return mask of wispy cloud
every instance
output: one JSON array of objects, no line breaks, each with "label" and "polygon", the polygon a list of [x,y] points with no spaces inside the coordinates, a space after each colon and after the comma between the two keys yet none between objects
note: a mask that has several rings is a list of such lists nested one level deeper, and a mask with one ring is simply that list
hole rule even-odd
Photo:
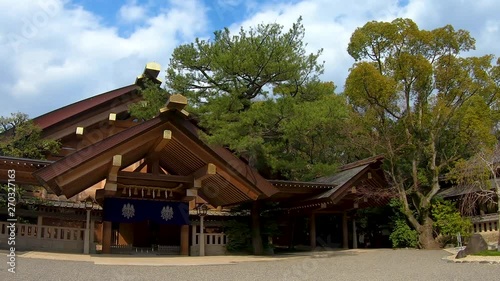
[{"label": "wispy cloud", "polygon": [[128,23],[138,22],[144,20],[147,15],[147,8],[144,6],[138,5],[136,1],[131,1],[131,2],[124,5],[119,8],[118,14],[120,21]]}]

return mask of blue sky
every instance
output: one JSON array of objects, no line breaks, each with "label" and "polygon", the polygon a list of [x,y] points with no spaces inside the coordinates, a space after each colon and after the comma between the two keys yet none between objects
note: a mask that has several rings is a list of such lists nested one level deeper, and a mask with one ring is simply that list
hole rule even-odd
[{"label": "blue sky", "polygon": [[131,84],[149,61],[157,61],[166,69],[173,49],[181,44],[191,42],[196,38],[210,38],[215,30],[228,27],[233,31],[262,23],[276,22],[288,27],[302,15],[306,32],[307,51],[314,52],[323,47],[324,52],[320,59],[325,62],[325,72],[321,79],[333,82],[341,89],[353,61],[345,51],[353,30],[371,20],[390,21],[398,17],[411,18],[423,29],[431,29],[451,24],[456,28],[467,29],[476,40],[476,49],[471,55],[493,54],[500,57],[500,7],[495,0],[440,0],[361,0],[351,1],[329,0],[296,0],[292,1],[276,0],[144,0],[111,1],[107,0],[48,0],[16,1],[0,0],[0,10],[7,11],[0,19],[0,92],[1,99],[0,115],[4,116],[17,111],[25,112],[34,117],[85,98],[123,86]]}]

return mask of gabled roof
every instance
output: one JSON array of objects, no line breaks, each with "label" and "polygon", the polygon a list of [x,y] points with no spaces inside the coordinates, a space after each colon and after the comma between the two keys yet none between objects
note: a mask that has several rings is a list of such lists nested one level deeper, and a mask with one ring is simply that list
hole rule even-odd
[{"label": "gabled roof", "polygon": [[[293,197],[289,204],[292,209],[325,206],[331,207],[336,204],[339,204],[343,200],[352,205],[346,209],[353,208],[353,202],[360,200],[355,198],[357,195],[350,194],[358,187],[363,186],[373,188],[387,187],[387,184],[381,167],[383,156],[374,156],[344,165],[339,170],[339,172],[333,175],[319,178],[311,182],[307,183],[291,182],[292,184],[285,182],[273,182],[273,184],[278,185],[281,193],[286,193],[290,194],[297,193],[297,190],[292,187],[301,185],[309,190],[306,194],[302,194],[301,197]],[[304,198],[302,197],[310,195]]]},{"label": "gabled roof", "polygon": [[43,129],[46,129],[54,125],[69,119],[88,110],[90,110],[102,104],[113,100],[138,89],[138,87],[134,84],[120,88],[91,97],[66,106],[55,110],[37,117],[33,119],[34,123]]},{"label": "gabled roof", "polygon": [[132,127],[67,156],[47,167],[35,172],[36,177],[56,194],[63,194],[68,198],[84,190],[90,186],[106,178],[114,155],[122,155],[123,167],[128,166],[145,157],[164,130],[171,130],[172,138],[158,154],[162,168],[182,176],[190,175],[210,163],[216,164],[217,172],[214,176],[202,180],[204,188],[200,189],[201,196],[213,205],[218,206],[229,205],[257,199],[257,197],[269,197],[278,190],[247,165],[223,148],[207,146],[198,136],[198,129],[176,110],[166,112],[155,118]]}]

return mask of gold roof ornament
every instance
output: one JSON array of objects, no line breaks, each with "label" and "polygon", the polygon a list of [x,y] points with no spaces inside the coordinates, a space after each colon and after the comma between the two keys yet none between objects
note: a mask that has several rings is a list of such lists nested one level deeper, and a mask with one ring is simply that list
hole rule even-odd
[{"label": "gold roof ornament", "polygon": [[160,84],[163,82],[158,76],[161,70],[161,66],[159,63],[155,62],[148,62],[145,67],[144,71],[141,75],[137,76],[135,83],[137,85],[141,85],[144,78],[146,78],[158,84]]}]

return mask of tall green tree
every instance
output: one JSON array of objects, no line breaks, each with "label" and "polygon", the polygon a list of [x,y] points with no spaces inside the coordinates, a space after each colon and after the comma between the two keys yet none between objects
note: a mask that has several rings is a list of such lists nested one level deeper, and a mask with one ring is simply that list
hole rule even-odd
[{"label": "tall green tree", "polygon": [[495,111],[498,107],[499,83],[494,74],[498,67],[493,64],[493,55],[478,57],[462,57],[462,53],[474,49],[475,41],[466,30],[456,30],[450,25],[432,30],[420,30],[411,19],[397,19],[392,22],[369,22],[354,32],[348,46],[348,52],[356,60],[346,81],[345,93],[353,110],[352,115],[351,130],[346,132],[350,142],[364,148],[369,154],[384,153],[386,157],[386,167],[391,183],[398,191],[403,204],[403,210],[408,220],[418,233],[420,247],[433,248],[438,246],[433,236],[433,222],[431,216],[431,200],[441,188],[440,179],[456,160],[474,155],[481,143],[491,143],[495,141],[492,131],[497,123]]},{"label": "tall green tree", "polygon": [[314,54],[306,54],[305,47],[303,40],[305,32],[300,17],[288,32],[283,32],[283,26],[276,24],[262,24],[248,30],[241,28],[239,34],[233,35],[227,28],[215,32],[213,40],[204,40],[198,39],[193,43],[182,45],[176,48],[173,52],[167,72],[166,83],[168,89],[188,95],[191,107],[210,106],[216,98],[226,97],[230,106],[229,110],[233,112],[247,109],[252,99],[265,97],[277,86],[286,87],[289,95],[296,95],[304,91],[310,81],[316,81],[323,70],[323,64],[316,62],[322,50]]},{"label": "tall green tree", "polygon": [[[246,160],[268,178],[308,179],[333,170],[340,155],[335,144],[339,123],[347,114],[344,96],[335,96],[333,83],[322,83],[319,78],[323,71],[323,63],[317,62],[322,50],[307,55],[303,40],[305,31],[300,19],[286,32],[280,24],[262,24],[247,30],[242,28],[238,34],[231,34],[228,28],[216,32],[211,40],[197,40],[193,43],[182,45],[174,50],[167,73],[166,82],[167,90],[173,93],[181,93],[188,97],[189,111],[199,119],[199,123],[208,133],[204,136],[208,142],[227,147]],[[252,237],[254,252],[258,254],[262,253],[262,241],[260,241],[259,212],[259,202],[254,202],[251,208],[252,220]]]},{"label": "tall green tree", "polygon": [[331,171],[338,157],[334,144],[336,133],[335,128],[346,114],[344,97],[334,95],[335,87],[332,83],[320,82],[319,76],[323,71],[323,64],[318,62],[321,50],[314,53],[307,54],[303,40],[305,33],[300,17],[294,25],[286,32],[280,24],[261,24],[254,28],[240,30],[235,36],[227,29],[216,31],[212,40],[197,40],[193,43],[182,45],[174,50],[167,73],[166,85],[168,91],[185,94],[189,101],[189,111],[199,118],[200,125],[208,131],[206,138],[209,142],[226,146],[247,160],[267,177],[275,177],[295,179],[304,179],[312,177],[322,171]]},{"label": "tall green tree", "polygon": [[45,159],[46,155],[52,153],[56,153],[60,147],[60,143],[55,140],[48,140],[41,137],[42,130],[30,120],[27,114],[21,113],[13,113],[8,117],[0,117],[0,155],[25,158],[38,159]]}]

